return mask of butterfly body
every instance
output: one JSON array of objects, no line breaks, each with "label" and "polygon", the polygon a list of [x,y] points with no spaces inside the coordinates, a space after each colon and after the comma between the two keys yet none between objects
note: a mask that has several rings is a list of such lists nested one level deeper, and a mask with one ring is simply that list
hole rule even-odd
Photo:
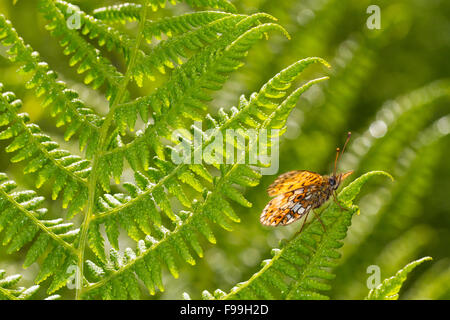
[{"label": "butterfly body", "polygon": [[260,222],[264,225],[272,226],[287,225],[296,221],[313,209],[318,208],[325,203],[339,186],[342,180],[352,173],[352,171],[342,174],[326,176],[309,171],[303,170],[301,171],[290,171],[278,177],[273,184],[269,186],[268,190],[269,196],[276,196],[267,205],[264,209],[260,217]]}]

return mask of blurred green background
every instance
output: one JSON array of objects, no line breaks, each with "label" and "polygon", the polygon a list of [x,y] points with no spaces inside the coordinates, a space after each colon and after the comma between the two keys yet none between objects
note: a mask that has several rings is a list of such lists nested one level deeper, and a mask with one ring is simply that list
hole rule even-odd
[{"label": "blurred green background", "polygon": [[[427,255],[433,257],[433,261],[421,265],[409,278],[400,294],[400,299],[450,299],[450,293],[450,98],[450,2],[443,0],[370,1],[326,0],[233,0],[240,13],[265,12],[275,16],[291,35],[290,41],[274,34],[266,41],[261,41],[251,50],[245,66],[233,75],[211,104],[211,113],[218,107],[229,108],[237,103],[240,94],[249,95],[280,70],[299,59],[318,55],[332,64],[328,82],[313,88],[304,95],[290,117],[287,131],[281,142],[279,174],[290,170],[305,169],[325,174],[332,171],[335,148],[342,145],[348,131],[354,133],[347,153],[342,159],[339,170],[355,170],[354,177],[371,170],[386,170],[397,179],[392,183],[381,179],[365,187],[359,199],[362,214],[355,216],[344,246],[330,295],[331,299],[358,299],[367,296],[367,267],[374,264],[380,267],[382,279],[389,277],[408,262]],[[288,227],[268,228],[259,224],[259,214],[269,199],[265,189],[277,176],[265,176],[258,187],[246,190],[246,196],[254,205],[250,209],[234,206],[242,220],[231,233],[216,228],[218,242],[216,246],[206,245],[205,257],[193,267],[185,265],[178,280],[165,276],[166,291],[151,298],[164,299],[180,299],[184,291],[197,299],[205,288],[211,292],[218,288],[227,291],[237,283],[246,280],[260,268],[261,261],[271,257],[270,250],[283,239],[289,239],[300,227],[299,222]],[[0,0],[0,11],[10,19],[18,32],[69,85],[80,92],[82,99],[104,111],[107,105],[101,94],[85,87],[80,76],[69,66],[58,44],[44,28],[44,21],[36,9],[37,1],[18,1]],[[15,66],[5,59],[1,47],[0,52],[0,81],[24,101],[23,110],[62,146],[78,154],[77,144],[67,144],[62,138],[63,128],[56,128],[53,121],[39,105],[40,101],[23,85],[27,78],[17,73]],[[23,254],[6,255],[0,247],[0,269],[25,275],[25,284],[31,282],[38,269],[36,265],[22,271]],[[10,155],[0,151],[0,171],[6,172],[22,186],[33,189],[33,177],[21,175],[21,165],[10,165]],[[378,5],[381,10],[381,29],[367,29],[366,22],[370,15],[365,12],[369,5]],[[97,7],[119,3],[114,1],[71,1],[88,13]],[[152,15],[158,17],[192,11],[188,6],[170,6]],[[61,216],[60,203],[48,201],[46,205],[53,216]],[[122,69],[123,63],[118,56],[107,52],[108,57]],[[50,185],[38,193],[51,200]],[[134,94],[141,95],[153,89],[134,87]],[[63,298],[73,298],[73,292],[62,290]],[[324,69],[316,68],[313,72],[323,75]],[[0,150],[4,150],[6,143],[0,142]],[[310,74],[305,74],[304,79],[310,79]]]}]

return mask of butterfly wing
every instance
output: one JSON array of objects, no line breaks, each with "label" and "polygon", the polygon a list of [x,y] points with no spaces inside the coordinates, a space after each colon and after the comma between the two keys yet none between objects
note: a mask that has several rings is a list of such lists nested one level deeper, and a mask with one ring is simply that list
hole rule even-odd
[{"label": "butterfly wing", "polygon": [[308,186],[313,185],[319,185],[323,183],[323,179],[320,174],[309,171],[304,170],[300,171],[296,170],[285,173],[279,176],[268,188],[268,192],[269,196],[276,196]]},{"label": "butterfly wing", "polygon": [[287,225],[296,221],[306,214],[313,208],[314,208],[317,201],[317,198],[320,194],[320,185],[310,185],[278,195],[269,202],[264,209],[260,217],[261,224],[269,226]]}]

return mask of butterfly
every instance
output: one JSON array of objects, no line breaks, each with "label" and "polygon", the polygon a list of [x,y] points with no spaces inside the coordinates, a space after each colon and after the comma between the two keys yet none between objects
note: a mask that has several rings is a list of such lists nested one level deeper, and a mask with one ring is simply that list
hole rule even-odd
[{"label": "butterfly", "polygon": [[[341,209],[345,210],[338,201],[336,195],[336,191],[343,180],[353,173],[353,171],[336,174],[336,169],[339,158],[343,153],[351,135],[350,131],[341,153],[339,147],[337,150],[333,173],[330,175],[323,175],[313,172],[305,170],[297,170],[288,172],[281,175],[268,187],[268,192],[269,196],[274,197],[266,206],[260,216],[260,221],[263,225],[272,226],[287,225],[292,223],[305,216],[303,225],[306,220],[309,213],[315,209],[321,206],[332,196]],[[325,227],[317,214],[316,216],[325,230]],[[302,230],[303,224],[300,231]]]}]

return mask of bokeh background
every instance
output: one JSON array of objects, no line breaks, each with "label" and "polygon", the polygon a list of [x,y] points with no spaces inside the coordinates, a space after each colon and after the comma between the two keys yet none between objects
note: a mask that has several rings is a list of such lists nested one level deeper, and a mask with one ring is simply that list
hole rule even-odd
[{"label": "bokeh background", "polygon": [[[408,262],[424,256],[432,256],[433,260],[418,267],[410,276],[400,294],[400,299],[450,299],[450,293],[450,79],[450,2],[445,0],[396,0],[392,1],[340,0],[233,0],[240,13],[265,12],[275,16],[291,35],[291,40],[275,35],[257,44],[248,55],[247,64],[232,76],[211,104],[211,113],[219,107],[229,108],[237,104],[240,94],[249,95],[280,70],[299,59],[315,55],[324,58],[333,66],[329,72],[319,67],[304,75],[305,80],[316,74],[329,73],[330,80],[313,88],[304,95],[291,115],[286,133],[281,142],[279,173],[297,169],[305,169],[325,174],[331,172],[336,148],[342,145],[349,130],[353,135],[348,150],[341,162],[339,170],[355,170],[354,177],[371,170],[384,170],[396,177],[393,183],[380,178],[365,187],[359,199],[361,214],[354,217],[329,295],[333,299],[361,299],[367,295],[367,267],[374,264],[380,267],[382,279],[391,276]],[[259,186],[245,191],[246,196],[254,205],[250,209],[234,206],[242,220],[231,233],[216,228],[218,245],[206,245],[205,257],[193,267],[185,265],[178,280],[165,276],[166,291],[149,298],[164,299],[180,299],[186,291],[194,298],[199,298],[203,290],[213,291],[217,288],[227,291],[237,283],[246,280],[260,268],[261,261],[271,257],[270,250],[283,239],[289,239],[300,227],[299,222],[288,227],[270,228],[259,225],[259,214],[269,199],[265,190],[276,176],[264,176]],[[14,6],[12,0],[0,0],[0,11],[10,19],[18,32],[69,85],[80,92],[82,99],[105,112],[107,104],[101,93],[85,87],[80,76],[69,66],[58,44],[44,28],[45,22],[36,9],[37,1],[19,0]],[[0,52],[0,81],[17,94],[24,102],[23,110],[61,145],[79,155],[78,146],[63,142],[63,128],[56,128],[53,121],[40,106],[40,100],[24,86],[26,76],[18,74],[15,66],[5,59],[3,47]],[[0,268],[11,274],[20,273],[26,275],[23,284],[31,283],[38,269],[36,265],[22,271],[23,254],[9,255],[0,247]],[[22,186],[33,188],[32,176],[23,176],[21,165],[10,165],[10,156],[4,152],[5,143],[0,141],[0,171],[6,172]],[[365,23],[370,15],[365,11],[369,5],[378,5],[381,10],[381,29],[369,30]],[[87,1],[72,1],[88,13],[97,7],[114,4],[119,1]],[[170,6],[152,15],[157,17],[191,11],[188,6]],[[60,203],[46,202],[52,216],[61,216]],[[137,96],[152,91],[152,87],[135,88],[134,92]],[[121,69],[123,64],[118,55],[106,54]],[[51,200],[50,186],[44,187],[38,193]],[[62,290],[62,298],[73,298],[73,292]],[[131,24],[126,29],[133,34],[135,25]]]}]

